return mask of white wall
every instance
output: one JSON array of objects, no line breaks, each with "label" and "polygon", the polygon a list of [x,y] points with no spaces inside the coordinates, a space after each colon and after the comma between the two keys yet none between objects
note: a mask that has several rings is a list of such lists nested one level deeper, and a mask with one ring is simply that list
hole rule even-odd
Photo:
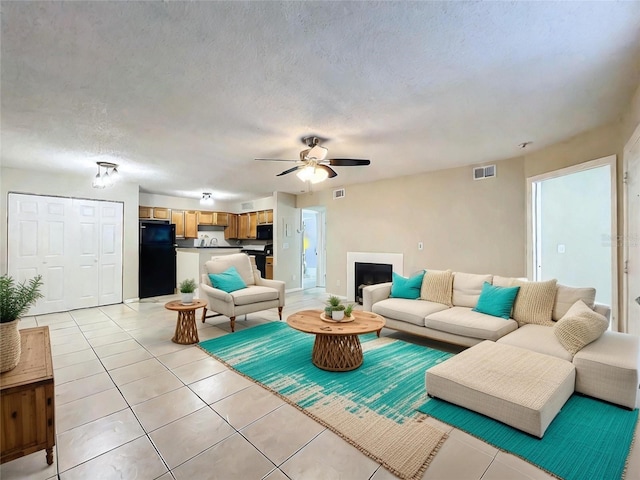
[{"label": "white wall", "polygon": [[274,210],[274,278],[285,282],[285,289],[301,288],[301,280],[300,276],[301,268],[302,243],[301,226],[301,212],[296,206],[296,196],[277,191],[276,196],[276,206]]},{"label": "white wall", "polygon": [[0,224],[0,251],[2,252],[0,270],[3,274],[7,272],[7,197],[10,192],[30,194],[69,197],[102,200],[120,201],[124,203],[123,256],[123,299],[128,300],[138,298],[138,185],[121,181],[112,187],[104,189],[94,189],[91,185],[92,177],[66,175],[2,167],[0,171],[0,216],[4,219]]}]

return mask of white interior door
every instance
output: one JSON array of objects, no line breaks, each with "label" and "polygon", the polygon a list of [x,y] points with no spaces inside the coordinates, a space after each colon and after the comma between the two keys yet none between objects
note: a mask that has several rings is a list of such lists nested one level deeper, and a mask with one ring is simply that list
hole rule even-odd
[{"label": "white interior door", "polygon": [[43,277],[42,297],[30,311],[31,315],[66,310],[65,292],[69,290],[67,283],[70,277],[69,256],[71,251],[69,225],[72,212],[70,199],[29,195],[9,194],[8,261],[8,273],[19,283],[29,280],[39,274]]},{"label": "white interior door", "polygon": [[122,302],[122,259],[123,203],[28,195],[11,193],[8,199],[8,273],[20,283],[39,274],[43,277],[43,298],[30,309],[29,314],[35,315]]},{"label": "white interior door", "polygon": [[100,214],[100,237],[99,262],[99,304],[102,305],[118,303],[122,302],[122,268],[123,208],[123,203],[107,202],[99,202]]},{"label": "white interior door", "polygon": [[622,242],[624,249],[625,260],[624,265],[624,309],[625,313],[622,324],[622,330],[635,335],[640,335],[640,126],[639,126],[625,150],[625,227]]}]

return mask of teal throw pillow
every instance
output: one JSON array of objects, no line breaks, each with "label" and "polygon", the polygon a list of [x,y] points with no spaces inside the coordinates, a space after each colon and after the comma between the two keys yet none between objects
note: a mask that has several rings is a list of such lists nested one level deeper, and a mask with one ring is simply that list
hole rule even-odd
[{"label": "teal throw pillow", "polygon": [[476,306],[473,310],[474,311],[506,319],[509,319],[514,302],[520,288],[519,286],[509,287],[501,287],[492,285],[487,282],[484,282],[478,302]]},{"label": "teal throw pillow", "polygon": [[424,275],[424,271],[409,278],[402,277],[394,272],[392,272],[392,284],[390,297],[397,298],[416,299],[420,297],[420,291]]},{"label": "teal throw pillow", "polygon": [[246,288],[246,285],[242,278],[235,267],[233,265],[223,272],[218,274],[208,274],[212,285],[216,288],[224,291],[228,293],[241,289]]}]

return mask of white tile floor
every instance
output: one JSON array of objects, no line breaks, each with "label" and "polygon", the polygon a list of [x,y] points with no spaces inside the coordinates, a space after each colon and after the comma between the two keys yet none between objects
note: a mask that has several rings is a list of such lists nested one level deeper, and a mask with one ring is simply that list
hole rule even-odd
[{"label": "white tile floor", "polygon": [[[183,346],[171,342],[177,314],[163,308],[164,302],[172,298],[158,299],[28,318],[21,320],[21,328],[48,325],[50,329],[55,375],[57,437],[53,465],[47,467],[44,450],[4,464],[0,468],[1,479],[179,479],[197,480],[206,479],[306,479],[387,480],[396,477],[335,435],[277,397],[232,371],[194,346]],[[424,475],[423,479],[488,480],[552,479],[546,473],[511,455],[502,452],[460,431],[440,424],[450,435]],[[326,295],[321,289],[288,294],[284,316],[304,308],[321,308]],[[228,318],[218,317],[197,324],[201,341],[230,333]],[[278,319],[276,309],[249,315],[247,321],[237,320],[237,330]],[[640,478],[640,447],[636,441],[627,473],[627,479]],[[384,334],[423,344],[430,344],[418,338],[383,330]]]}]

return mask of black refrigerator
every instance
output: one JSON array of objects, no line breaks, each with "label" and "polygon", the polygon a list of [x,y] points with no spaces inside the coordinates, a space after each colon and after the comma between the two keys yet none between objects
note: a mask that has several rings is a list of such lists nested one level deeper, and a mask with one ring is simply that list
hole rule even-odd
[{"label": "black refrigerator", "polygon": [[175,225],[167,223],[140,222],[140,230],[139,237],[140,241],[139,254],[139,298],[145,298],[170,294],[174,294],[176,287],[176,258]]}]

